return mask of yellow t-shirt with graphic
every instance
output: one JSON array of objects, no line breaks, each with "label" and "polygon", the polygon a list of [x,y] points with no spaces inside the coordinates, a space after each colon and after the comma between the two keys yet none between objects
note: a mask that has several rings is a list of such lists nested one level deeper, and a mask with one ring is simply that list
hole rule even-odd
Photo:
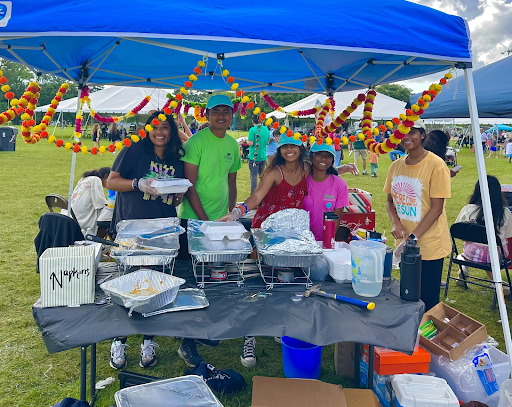
[{"label": "yellow t-shirt with graphic", "polygon": [[[429,151],[427,155],[420,163],[413,165],[407,165],[405,158],[395,161],[389,168],[384,188],[384,192],[392,195],[394,204],[399,218],[407,234],[411,234],[431,208],[431,198],[451,198],[451,182],[449,169],[443,160]],[[445,206],[442,213],[430,228],[421,237],[418,242],[423,260],[434,260],[446,257],[451,251],[451,244]],[[402,239],[396,239],[394,244],[398,245]]]}]

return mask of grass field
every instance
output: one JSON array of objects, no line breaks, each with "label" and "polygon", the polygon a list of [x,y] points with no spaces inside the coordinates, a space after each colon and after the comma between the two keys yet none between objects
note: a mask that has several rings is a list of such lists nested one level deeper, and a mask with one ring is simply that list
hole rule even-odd
[{"label": "grass field", "polygon": [[[0,152],[0,178],[2,182],[2,195],[0,202],[0,329],[4,334],[0,340],[0,406],[50,406],[68,396],[79,397],[79,349],[72,350],[52,355],[48,354],[32,316],[31,307],[39,296],[39,277],[35,271],[36,256],[33,242],[38,230],[38,219],[47,209],[44,198],[49,192],[67,196],[72,153],[48,144],[44,139],[36,145],[25,145],[19,136],[16,153]],[[250,406],[252,377],[256,375],[283,377],[280,346],[271,338],[257,338],[257,368],[249,370],[244,368],[239,363],[240,339],[225,341],[215,349],[199,348],[207,361],[217,367],[234,369],[242,373],[248,384],[248,389],[232,397],[220,397],[225,406]],[[450,290],[450,305],[486,324],[488,332],[504,347],[498,311],[491,311],[492,291],[472,287],[468,291],[453,286]],[[161,377],[181,376],[186,368],[176,353],[180,341],[173,338],[157,338],[159,362],[155,368],[144,370],[138,367],[140,336],[131,336],[128,341],[128,370]],[[377,213],[377,230],[390,235],[391,225],[385,209],[385,195],[382,190],[390,160],[386,155],[380,158],[378,177],[344,175],[349,186],[373,192],[373,205]],[[477,178],[476,162],[473,155],[467,148],[459,153],[459,162],[464,168],[452,181],[452,198],[446,204],[449,223],[453,223],[460,209],[464,206]],[[487,173],[497,176],[501,183],[512,183],[512,166],[504,157],[486,159]],[[112,155],[99,156],[77,155],[75,183],[83,171],[113,164]],[[334,374],[333,346],[324,347],[321,380],[328,382],[350,385]],[[108,365],[110,342],[106,341],[98,345],[97,381],[117,374]],[[249,175],[245,162],[238,175],[238,199],[245,199],[249,193]],[[117,382],[100,392],[97,407],[114,405],[114,392],[120,387]],[[71,128],[66,128],[65,137],[71,136]],[[84,141],[91,148],[91,139]]]}]

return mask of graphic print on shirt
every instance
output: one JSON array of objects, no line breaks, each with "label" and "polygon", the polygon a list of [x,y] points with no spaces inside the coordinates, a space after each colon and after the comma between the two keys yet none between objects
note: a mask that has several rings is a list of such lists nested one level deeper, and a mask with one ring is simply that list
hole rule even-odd
[{"label": "graphic print on shirt", "polygon": [[422,218],[422,190],[423,184],[421,179],[404,176],[395,176],[392,181],[391,192],[398,216],[401,219],[419,223]]},{"label": "graphic print on shirt", "polygon": [[327,208],[327,212],[332,212],[334,209],[334,202],[336,198],[336,196],[334,195],[325,194],[324,198],[325,206],[326,210]]},{"label": "graphic print on shirt", "polygon": [[[168,165],[151,161],[150,165],[150,169],[149,173],[144,178],[174,178],[175,170],[173,166],[168,166]],[[143,199],[146,200],[155,200],[159,197],[161,197],[162,201],[168,205],[172,205],[173,201],[173,194],[161,196],[153,195],[144,192]]]},{"label": "graphic print on shirt", "polygon": [[85,191],[91,188],[91,185],[89,181],[84,181],[86,180],[83,181],[78,183],[72,196],[72,203],[75,203],[75,201],[77,197],[82,195]]}]

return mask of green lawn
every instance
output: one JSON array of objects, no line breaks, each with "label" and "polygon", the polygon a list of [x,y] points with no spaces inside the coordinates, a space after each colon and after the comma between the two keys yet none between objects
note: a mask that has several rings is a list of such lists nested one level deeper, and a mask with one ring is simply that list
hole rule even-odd
[{"label": "green lawn", "polygon": [[[50,193],[58,193],[67,196],[72,153],[48,144],[44,139],[35,145],[25,145],[19,136],[16,153],[0,153],[0,175],[3,192],[0,203],[0,311],[3,316],[0,320],[0,330],[5,331],[0,343],[0,406],[31,406],[52,405],[67,396],[79,397],[79,349],[72,350],[53,355],[48,354],[32,316],[31,307],[39,295],[39,278],[35,271],[36,257],[33,240],[38,232],[37,221],[47,209],[43,198]],[[216,349],[199,348],[208,362],[220,368],[231,368],[243,373],[249,386],[247,390],[235,396],[220,398],[225,406],[250,406],[252,377],[256,375],[282,376],[281,353],[279,345],[271,338],[257,338],[258,367],[251,370],[243,368],[239,361],[241,339],[225,341]],[[472,287],[467,291],[453,286],[450,290],[450,305],[486,324],[489,334],[498,340],[504,349],[498,311],[491,311],[492,293],[488,290]],[[181,376],[186,368],[176,353],[180,341],[173,338],[158,338],[160,362],[155,368],[144,370],[138,367],[140,336],[131,336],[127,342],[132,346],[128,350],[129,370],[162,377]],[[470,194],[477,179],[476,163],[473,154],[466,149],[459,153],[459,162],[464,168],[452,181],[452,199],[446,203],[449,222],[453,222]],[[380,159],[378,178],[361,175],[357,177],[345,175],[349,187],[357,187],[373,193],[373,205],[377,213],[377,229],[390,235],[391,225],[385,209],[385,195],[381,192],[390,160],[386,155]],[[113,164],[112,155],[98,156],[77,154],[75,183],[83,171]],[[486,160],[487,172],[498,177],[502,183],[512,183],[512,165],[504,158]],[[324,347],[321,380],[328,382],[349,385],[334,374],[333,346]],[[98,360],[97,381],[117,374],[108,365],[110,342],[106,341],[98,345]],[[238,176],[239,200],[249,195],[249,175],[245,162]],[[98,406],[114,405],[113,395],[119,386],[118,381],[100,393]],[[71,128],[66,128],[65,138],[71,136]],[[84,142],[91,147],[91,139]],[[56,135],[61,136],[58,128]]]}]

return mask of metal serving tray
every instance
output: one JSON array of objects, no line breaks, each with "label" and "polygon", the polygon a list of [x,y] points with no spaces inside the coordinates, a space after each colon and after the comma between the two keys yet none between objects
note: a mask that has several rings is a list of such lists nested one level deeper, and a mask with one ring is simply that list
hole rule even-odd
[{"label": "metal serving tray", "polygon": [[316,254],[308,255],[293,254],[283,255],[276,255],[268,254],[270,255],[261,254],[262,262],[267,265],[275,267],[311,267],[315,262],[317,258],[321,256]]},{"label": "metal serving tray", "polygon": [[[105,293],[111,297],[114,302],[129,309],[129,317],[135,311],[141,313],[148,313],[157,310],[174,301],[178,292],[180,286],[185,283],[184,279],[168,275],[154,270],[147,269],[143,269],[138,271],[124,275],[115,279],[103,283],[99,286]],[[147,289],[151,290],[148,294],[134,293],[136,289],[144,290]]]},{"label": "metal serving tray", "polygon": [[161,314],[170,312],[190,310],[201,309],[209,306],[209,302],[203,290],[191,288],[179,290],[175,299],[173,302],[155,311],[141,314],[145,317],[148,317]]}]

